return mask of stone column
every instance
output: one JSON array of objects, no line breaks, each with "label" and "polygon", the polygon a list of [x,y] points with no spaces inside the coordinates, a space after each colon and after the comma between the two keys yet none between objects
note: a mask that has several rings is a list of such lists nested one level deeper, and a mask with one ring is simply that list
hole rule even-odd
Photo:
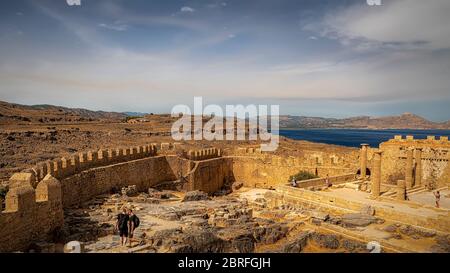
[{"label": "stone column", "polygon": [[371,177],[371,193],[372,197],[376,197],[380,196],[381,178],[381,158],[382,152],[380,151],[376,151],[375,153],[374,151],[373,169]]},{"label": "stone column", "polygon": [[398,180],[397,183],[397,200],[403,201],[406,200],[406,187],[405,180]]},{"label": "stone column", "polygon": [[413,170],[413,150],[412,148],[408,148],[406,154],[407,152],[406,161],[405,180],[406,188],[408,189],[412,188],[413,184],[412,178]]},{"label": "stone column", "polygon": [[415,173],[415,185],[420,186],[422,186],[422,164],[421,160],[422,154],[422,148],[416,148],[415,158],[416,162]]},{"label": "stone column", "polygon": [[366,180],[367,158],[367,153],[369,145],[370,144],[361,144],[360,164],[360,172],[362,180],[364,181]]}]

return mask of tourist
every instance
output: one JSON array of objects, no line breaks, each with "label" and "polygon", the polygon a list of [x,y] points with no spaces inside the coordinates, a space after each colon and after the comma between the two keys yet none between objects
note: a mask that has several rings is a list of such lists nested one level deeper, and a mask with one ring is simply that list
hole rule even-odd
[{"label": "tourist", "polygon": [[329,176],[327,173],[325,181],[327,187],[330,187],[331,185],[329,178]]},{"label": "tourist", "polygon": [[293,187],[297,187],[297,181],[294,177],[291,182],[291,184]]},{"label": "tourist", "polygon": [[140,220],[139,219],[134,213],[132,209],[130,208],[128,211],[129,220],[128,221],[129,239],[129,245],[131,248],[131,244],[133,240],[133,235],[134,231],[139,225]]},{"label": "tourist", "polygon": [[116,232],[118,229],[121,239],[121,244],[122,246],[126,245],[128,236],[128,228],[129,216],[127,212],[127,210],[124,206],[122,213],[118,214],[117,217],[117,222],[115,228]]},{"label": "tourist", "polygon": [[436,207],[439,208],[440,206],[440,193],[441,192],[438,191],[434,192],[435,200]]}]

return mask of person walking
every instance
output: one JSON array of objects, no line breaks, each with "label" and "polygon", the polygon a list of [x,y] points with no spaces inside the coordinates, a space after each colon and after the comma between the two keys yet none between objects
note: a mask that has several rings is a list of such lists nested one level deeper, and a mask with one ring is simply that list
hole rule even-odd
[{"label": "person walking", "polygon": [[117,220],[115,228],[116,232],[118,231],[121,238],[121,244],[122,246],[126,245],[129,234],[128,225],[129,227],[129,216],[127,212],[127,209],[124,207],[121,213],[117,215]]},{"label": "person walking", "polygon": [[436,208],[440,208],[440,193],[441,192],[438,191],[434,192],[435,200],[435,204]]}]

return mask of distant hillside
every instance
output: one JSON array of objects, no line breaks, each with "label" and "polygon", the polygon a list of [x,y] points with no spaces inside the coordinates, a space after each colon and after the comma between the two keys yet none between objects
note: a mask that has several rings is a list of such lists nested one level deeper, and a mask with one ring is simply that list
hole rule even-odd
[{"label": "distant hillside", "polygon": [[148,115],[148,113],[136,112],[123,112],[123,114],[127,115],[125,116],[134,117],[143,117],[147,115]]},{"label": "distant hillside", "polygon": [[430,121],[422,117],[409,113],[405,113],[399,116],[374,117],[364,116],[347,118],[343,119],[314,117],[296,116],[280,116],[280,128],[349,128],[372,129],[450,129],[450,121],[439,123]]},{"label": "distant hillside", "polygon": [[28,106],[0,101],[0,124],[29,123],[68,123],[75,122],[73,123],[82,122],[116,122],[125,119],[127,115],[123,113],[96,111],[74,108],[68,108],[59,106],[47,105],[38,105]]}]

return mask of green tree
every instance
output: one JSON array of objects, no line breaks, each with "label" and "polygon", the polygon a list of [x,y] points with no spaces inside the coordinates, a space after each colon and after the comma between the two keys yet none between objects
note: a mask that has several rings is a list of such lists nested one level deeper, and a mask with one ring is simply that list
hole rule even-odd
[{"label": "green tree", "polygon": [[290,176],[289,181],[293,181],[291,180],[296,179],[298,181],[306,180],[310,179],[319,178],[316,175],[307,171],[301,171],[296,174]]}]

